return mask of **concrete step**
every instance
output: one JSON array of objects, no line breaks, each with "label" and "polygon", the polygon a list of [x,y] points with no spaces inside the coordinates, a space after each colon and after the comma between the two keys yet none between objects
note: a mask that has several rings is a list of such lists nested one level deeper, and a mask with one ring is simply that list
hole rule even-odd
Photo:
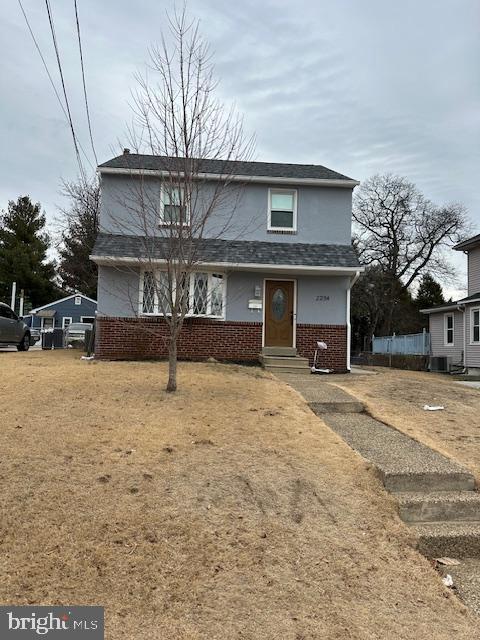
[{"label": "concrete step", "polygon": [[332,401],[330,402],[309,402],[308,404],[312,411],[317,415],[336,413],[362,413],[364,410],[364,406],[361,402],[353,401]]},{"label": "concrete step", "polygon": [[480,522],[480,494],[475,491],[447,491],[445,492],[419,493],[397,493],[395,496],[399,504],[399,514],[403,521],[411,523],[417,522],[476,521]]},{"label": "concrete step", "polygon": [[287,366],[290,368],[309,368],[308,359],[296,356],[295,357],[287,356],[269,356],[261,355],[260,358],[263,366]]},{"label": "concrete step", "polygon": [[446,556],[455,558],[480,557],[480,521],[473,522],[451,522],[417,523],[411,525],[418,537],[417,549],[425,556],[434,558],[439,557]]},{"label": "concrete step", "polygon": [[297,356],[297,349],[294,347],[263,347],[262,350],[261,355],[268,356],[284,356],[293,357]]},{"label": "concrete step", "polygon": [[372,418],[364,413],[342,415],[338,414],[326,414],[323,419],[335,431],[355,450],[375,465],[386,488],[394,493],[407,492],[472,491],[475,485],[474,477],[467,469],[406,435]]},{"label": "concrete step", "polygon": [[306,367],[296,367],[285,365],[264,365],[264,369],[276,375],[281,374],[311,375],[310,368]]}]

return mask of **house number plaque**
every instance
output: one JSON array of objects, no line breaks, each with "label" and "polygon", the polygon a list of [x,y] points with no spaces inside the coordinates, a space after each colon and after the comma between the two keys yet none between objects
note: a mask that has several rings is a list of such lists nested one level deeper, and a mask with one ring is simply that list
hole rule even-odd
[{"label": "house number plaque", "polygon": [[317,295],[315,299],[316,302],[326,302],[330,300],[330,296],[326,295]]}]

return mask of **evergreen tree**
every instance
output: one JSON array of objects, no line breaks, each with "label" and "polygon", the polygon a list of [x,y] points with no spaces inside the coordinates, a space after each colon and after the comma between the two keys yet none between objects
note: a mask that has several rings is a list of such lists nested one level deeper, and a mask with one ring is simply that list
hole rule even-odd
[{"label": "evergreen tree", "polygon": [[79,291],[92,298],[97,299],[97,265],[89,259],[98,233],[100,197],[100,188],[97,180],[91,183],[64,183],[63,194],[70,199],[70,207],[62,210],[62,243],[59,249],[60,258],[59,273],[63,286],[71,292]]},{"label": "evergreen tree", "polygon": [[415,301],[418,309],[423,309],[432,307],[439,305],[446,303],[445,302],[441,285],[428,273],[426,273],[421,278]]},{"label": "evergreen tree", "polygon": [[23,196],[14,201],[9,201],[7,211],[3,211],[0,217],[0,299],[9,303],[12,283],[17,282],[17,292],[24,288],[26,297],[33,307],[39,306],[53,301],[58,295],[59,291],[55,283],[55,261],[47,261],[47,252],[50,247],[50,239],[45,230],[46,221],[45,216],[41,211],[40,203],[33,204],[29,196]]}]

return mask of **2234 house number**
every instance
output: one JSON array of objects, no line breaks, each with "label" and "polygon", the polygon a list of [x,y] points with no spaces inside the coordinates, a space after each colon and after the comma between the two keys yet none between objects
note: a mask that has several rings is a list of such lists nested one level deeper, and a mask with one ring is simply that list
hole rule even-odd
[{"label": "2234 house number", "polygon": [[331,296],[325,295],[317,295],[315,299],[316,302],[325,302],[329,301],[330,297]]}]

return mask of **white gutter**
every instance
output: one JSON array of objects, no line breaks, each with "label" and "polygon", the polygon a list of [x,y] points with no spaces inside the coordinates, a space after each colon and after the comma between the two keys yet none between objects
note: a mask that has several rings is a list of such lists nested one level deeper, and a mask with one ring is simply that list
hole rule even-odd
[{"label": "white gutter", "polygon": [[351,321],[350,317],[351,297],[351,289],[355,283],[358,279],[363,268],[356,271],[355,275],[351,278],[349,287],[347,290],[346,318],[347,334],[347,371],[351,372]]},{"label": "white gutter", "polygon": [[[355,180],[341,179],[302,178],[288,177],[253,176],[224,174],[204,173],[197,173],[193,172],[191,177],[200,180],[212,180],[217,181],[225,180],[235,182],[247,182],[275,184],[292,184],[316,186],[347,188],[353,188],[361,183]],[[171,176],[173,172],[159,170],[139,169],[132,169],[105,167],[97,167],[99,174],[142,176],[167,177]],[[180,178],[184,175],[182,171],[174,174]]]},{"label": "white gutter", "polygon": [[[356,274],[364,271],[364,267],[349,267],[317,266],[282,264],[246,263],[232,262],[211,262],[199,260],[198,264],[205,267],[222,269],[231,269],[253,271],[290,271],[312,273],[323,273],[333,275],[345,275]],[[160,265],[169,263],[166,259],[146,259],[127,257],[104,256],[90,255],[89,258],[98,265],[105,266],[110,266],[118,264],[141,266],[156,264]]]}]

